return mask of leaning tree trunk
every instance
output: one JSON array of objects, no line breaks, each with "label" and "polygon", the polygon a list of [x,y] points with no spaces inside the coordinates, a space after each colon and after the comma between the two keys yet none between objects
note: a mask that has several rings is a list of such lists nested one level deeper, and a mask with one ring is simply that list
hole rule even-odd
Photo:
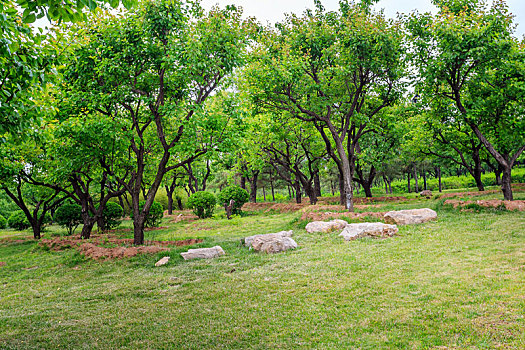
[{"label": "leaning tree trunk", "polygon": [[81,233],[81,238],[84,239],[89,239],[94,225],[96,221],[94,218],[90,218],[86,220],[83,220],[83,225]]}]

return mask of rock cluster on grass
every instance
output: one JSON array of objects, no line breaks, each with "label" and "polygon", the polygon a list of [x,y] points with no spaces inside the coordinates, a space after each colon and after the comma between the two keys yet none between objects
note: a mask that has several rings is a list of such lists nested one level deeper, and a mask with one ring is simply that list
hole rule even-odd
[{"label": "rock cluster on grass", "polygon": [[328,222],[320,221],[314,221],[307,224],[305,228],[308,233],[312,233],[319,232],[326,233],[334,231],[343,229],[346,227],[347,223],[346,221],[337,219]]},{"label": "rock cluster on grass", "polygon": [[393,211],[387,212],[384,216],[386,222],[395,224],[400,225],[417,224],[426,222],[437,219],[437,214],[434,210],[427,208],[423,208],[421,209],[415,209],[407,210]]},{"label": "rock cluster on grass", "polygon": [[373,223],[360,223],[348,224],[344,229],[340,235],[346,240],[352,240],[364,237],[371,237],[382,238],[391,237],[397,233],[398,229],[396,225],[385,224],[378,222]]},{"label": "rock cluster on grass", "polygon": [[181,256],[185,259],[183,260],[202,259],[206,259],[215,258],[220,256],[225,255],[225,253],[223,249],[219,246],[213,246],[215,247],[208,248],[190,249],[186,252],[181,253]]},{"label": "rock cluster on grass", "polygon": [[258,252],[273,253],[283,252],[284,251],[297,248],[297,244],[291,237],[294,231],[283,231],[275,233],[255,235],[244,238],[244,245]]}]

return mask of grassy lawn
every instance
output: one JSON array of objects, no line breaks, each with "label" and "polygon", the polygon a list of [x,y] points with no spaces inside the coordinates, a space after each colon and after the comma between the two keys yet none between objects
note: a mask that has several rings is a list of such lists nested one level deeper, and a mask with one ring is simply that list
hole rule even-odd
[{"label": "grassy lawn", "polygon": [[[33,241],[18,242],[0,241],[0,260],[7,264],[0,268],[0,348],[5,349],[99,349],[130,348],[134,349],[297,348],[311,349],[354,348],[464,349],[525,348],[525,213],[487,211],[479,213],[467,213],[439,207],[439,200],[384,204],[388,210],[429,206],[438,209],[438,221],[414,226],[400,226],[399,236],[383,240],[363,239],[346,243],[336,232],[328,234],[307,234],[298,218],[300,213],[276,214],[255,213],[231,220],[215,219],[177,223],[163,223],[168,229],[149,232],[146,238],[168,240],[192,238],[203,238],[200,248],[220,244],[228,255],[217,259],[185,262],[179,256],[189,247],[179,247],[169,252],[171,259],[167,266],[155,268],[154,263],[166,253],[105,262],[87,260],[73,250],[54,252],[40,247]],[[253,234],[274,232],[292,228],[299,248],[294,251],[272,255],[256,254],[239,245],[239,238]],[[28,237],[28,232],[1,231],[0,238]],[[61,232],[58,228],[52,227],[47,235]]]}]

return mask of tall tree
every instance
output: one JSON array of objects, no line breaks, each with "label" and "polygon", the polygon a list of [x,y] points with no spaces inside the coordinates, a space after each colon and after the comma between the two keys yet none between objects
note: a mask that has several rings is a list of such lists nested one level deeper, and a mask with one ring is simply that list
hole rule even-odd
[{"label": "tall tree", "polygon": [[412,37],[414,60],[419,72],[419,88],[428,105],[434,110],[447,103],[455,110],[453,118],[461,118],[463,123],[469,127],[490,155],[496,160],[503,170],[502,187],[504,200],[512,200],[511,175],[512,167],[525,149],[525,123],[524,112],[525,90],[525,53],[524,44],[512,36],[512,17],[509,13],[504,1],[494,1],[489,8],[483,1],[472,0],[436,0],[435,4],[439,7],[439,13],[435,15],[427,14],[412,14],[406,22]]},{"label": "tall tree", "polygon": [[251,92],[256,104],[267,109],[280,112],[285,111],[294,117],[313,124],[323,138],[327,152],[335,162],[341,174],[344,204],[348,210],[353,210],[352,195],[352,180],[354,176],[356,152],[361,137],[372,130],[371,123],[382,109],[398,100],[402,86],[401,77],[404,69],[403,36],[399,23],[386,20],[381,13],[375,13],[362,3],[357,5],[342,1],[339,12],[326,12],[318,2],[315,11],[306,11],[302,17],[289,16],[273,30],[268,28],[263,32],[253,52],[253,61],[244,71],[246,89]]},{"label": "tall tree", "polygon": [[[129,178],[118,180],[131,196],[134,221],[134,244],[142,244],[144,240],[144,224],[152,203],[166,173],[187,164],[207,151],[193,141],[194,135],[201,133],[221,133],[228,122],[203,112],[203,105],[206,100],[242,60],[243,50],[248,40],[246,25],[240,20],[241,12],[232,5],[223,10],[214,7],[207,15],[197,5],[178,1],[147,2],[139,11],[127,13],[126,18],[106,17],[89,28],[90,34],[83,46],[74,51],[66,73],[66,81],[79,104],[88,109],[110,117],[125,121],[124,131],[131,135],[129,139],[134,165]],[[144,194],[145,206],[139,206],[145,171],[148,166],[155,168],[153,179]]]}]

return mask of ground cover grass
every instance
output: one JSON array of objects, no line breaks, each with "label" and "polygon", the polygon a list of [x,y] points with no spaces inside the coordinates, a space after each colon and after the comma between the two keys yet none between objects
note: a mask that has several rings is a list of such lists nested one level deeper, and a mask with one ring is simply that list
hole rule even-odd
[{"label": "ground cover grass", "polygon": [[[390,209],[404,209],[414,207],[430,207],[438,209],[438,221],[415,226],[400,226],[399,236],[383,240],[363,239],[347,243],[335,234],[309,234],[300,228],[299,213],[272,214],[255,212],[229,221],[221,217],[189,222],[170,223],[167,219],[161,224],[169,228],[147,233],[147,239],[171,240],[193,238],[203,238],[200,248],[220,244],[228,254],[218,259],[186,262],[179,256],[189,247],[178,247],[169,252],[171,259],[168,266],[153,268],[154,261],[167,254],[145,255],[121,260],[102,262],[88,260],[72,250],[56,252],[45,250],[32,241],[17,242],[2,240],[0,244],[0,261],[7,263],[0,270],[0,348],[11,349],[59,348],[80,349],[181,349],[358,348],[363,349],[394,348],[521,349],[525,346],[525,214],[517,212],[491,212],[467,213],[440,206],[440,200],[423,200],[384,204]],[[294,238],[300,246],[297,250],[274,255],[255,254],[240,246],[239,239],[252,234],[273,232],[294,228]],[[0,238],[25,237],[29,232],[0,231]],[[46,235],[61,234],[61,229],[52,226]],[[131,233],[121,229],[122,238],[131,237]],[[131,227],[126,221],[122,228]]]}]

